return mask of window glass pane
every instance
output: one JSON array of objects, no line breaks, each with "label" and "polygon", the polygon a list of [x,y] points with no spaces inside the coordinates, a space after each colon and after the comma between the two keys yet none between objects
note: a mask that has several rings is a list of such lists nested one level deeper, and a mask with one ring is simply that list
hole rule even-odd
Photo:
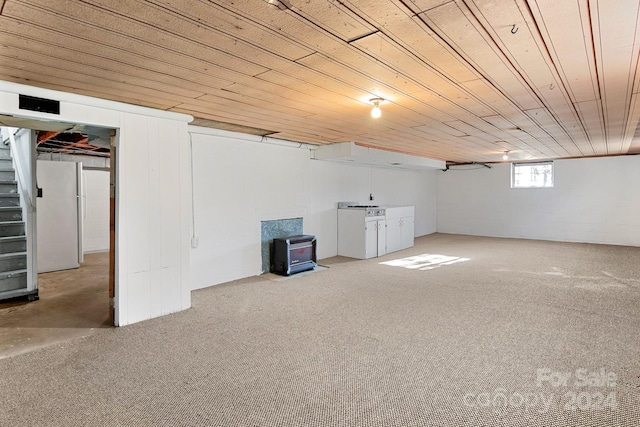
[{"label": "window glass pane", "polygon": [[553,162],[545,162],[541,163],[534,163],[524,164],[512,163],[512,177],[511,184],[512,188],[544,188],[553,187]]}]

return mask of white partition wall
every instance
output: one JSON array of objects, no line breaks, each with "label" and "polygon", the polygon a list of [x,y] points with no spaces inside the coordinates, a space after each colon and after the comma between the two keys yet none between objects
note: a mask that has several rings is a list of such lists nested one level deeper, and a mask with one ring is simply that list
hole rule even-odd
[{"label": "white partition wall", "polygon": [[[189,148],[187,124],[192,118],[186,115],[167,112],[6,82],[0,82],[0,114],[26,118],[100,126],[117,130],[116,187],[116,225],[115,322],[120,326],[190,308],[190,274],[189,267],[191,224],[191,190]],[[18,109],[19,94],[60,101],[60,114],[56,115]]]}]

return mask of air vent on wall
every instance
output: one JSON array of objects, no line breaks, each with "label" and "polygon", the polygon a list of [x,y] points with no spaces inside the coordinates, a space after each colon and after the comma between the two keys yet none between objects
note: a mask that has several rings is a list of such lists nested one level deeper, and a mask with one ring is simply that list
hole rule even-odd
[{"label": "air vent on wall", "polygon": [[19,109],[26,110],[34,111],[60,115],[60,101],[53,100],[29,96],[20,94],[19,97]]}]

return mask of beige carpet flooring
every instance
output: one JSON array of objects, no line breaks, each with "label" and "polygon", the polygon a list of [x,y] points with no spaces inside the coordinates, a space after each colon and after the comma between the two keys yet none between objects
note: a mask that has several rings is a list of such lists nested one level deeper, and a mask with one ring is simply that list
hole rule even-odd
[{"label": "beige carpet flooring", "polygon": [[576,244],[435,234],[417,239],[415,248],[366,261],[338,257],[322,261],[325,270],[281,280],[271,273],[193,292],[193,309],[119,329],[99,329],[89,336],[0,360],[0,426],[19,426],[469,426],[640,426],[640,248]]}]

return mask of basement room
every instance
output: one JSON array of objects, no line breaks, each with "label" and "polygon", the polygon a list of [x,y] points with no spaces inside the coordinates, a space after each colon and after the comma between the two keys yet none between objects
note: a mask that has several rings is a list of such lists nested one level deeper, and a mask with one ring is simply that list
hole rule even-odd
[{"label": "basement room", "polygon": [[640,192],[635,188],[640,181],[640,0],[316,0],[133,0],[0,0],[0,424],[10,426],[395,426],[634,427],[640,425]]}]

